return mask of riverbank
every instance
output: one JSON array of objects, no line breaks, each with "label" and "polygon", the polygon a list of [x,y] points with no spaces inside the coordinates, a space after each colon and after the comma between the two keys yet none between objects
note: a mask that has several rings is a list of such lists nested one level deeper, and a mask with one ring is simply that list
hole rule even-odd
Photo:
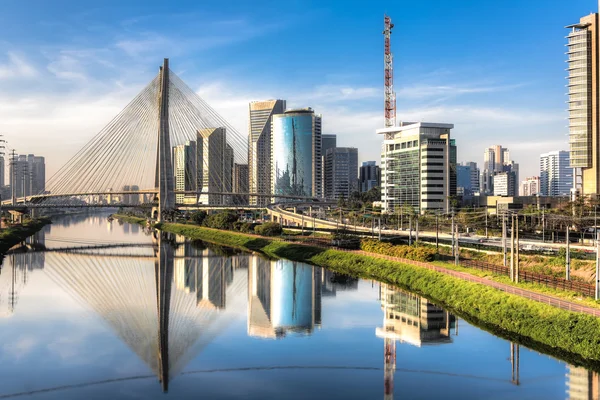
[{"label": "riverbank", "polygon": [[3,256],[10,248],[26,239],[28,237],[36,233],[46,225],[51,223],[50,219],[46,218],[40,218],[25,222],[25,223],[7,228],[0,231],[0,256]]},{"label": "riverbank", "polygon": [[[344,273],[397,285],[424,296],[456,313],[463,318],[499,335],[564,359],[573,364],[579,364],[598,370],[600,366],[600,319],[589,315],[567,311],[510,294],[482,284],[471,282],[416,266],[383,259],[378,257],[310,246],[287,243],[261,237],[183,224],[165,223],[157,225],[159,229],[191,238],[251,251],[256,251],[275,258],[283,258],[308,263]],[[145,218],[118,217],[125,222],[145,224]]]}]

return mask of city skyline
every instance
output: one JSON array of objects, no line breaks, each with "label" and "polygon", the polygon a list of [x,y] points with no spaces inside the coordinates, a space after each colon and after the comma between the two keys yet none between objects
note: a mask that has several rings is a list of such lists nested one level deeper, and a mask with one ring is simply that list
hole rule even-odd
[{"label": "city skyline", "polygon": [[[164,15],[158,3],[148,3],[143,11],[132,5],[124,9],[107,3],[91,14],[75,3],[59,11],[41,3],[33,14],[28,6],[10,5],[1,19],[9,31],[0,49],[0,82],[4,114],[0,126],[10,144],[17,151],[44,155],[48,161],[49,177],[110,119],[155,71],[156,61],[165,56],[173,57],[175,69],[241,133],[247,130],[247,102],[270,98],[289,98],[289,107],[313,107],[324,115],[323,133],[338,133],[339,146],[357,146],[357,138],[365,142],[358,162],[379,158],[380,142],[374,131],[383,126],[383,76],[381,19],[384,7],[396,25],[391,45],[395,56],[395,88],[399,98],[397,120],[434,121],[454,123],[460,162],[476,159],[477,151],[460,145],[466,141],[481,149],[501,134],[503,144],[512,150],[511,158],[521,162],[523,176],[534,175],[537,163],[524,155],[535,147],[540,153],[567,146],[565,91],[565,26],[598,9],[596,1],[580,0],[567,3],[534,1],[524,5],[516,1],[470,7],[472,2],[452,6],[434,1],[410,6],[376,5],[357,16],[337,3],[317,8],[315,4],[288,4],[280,7],[259,26],[257,17],[265,18],[259,7],[240,4],[232,15],[213,9],[199,9],[183,2]],[[434,15],[472,19],[491,11],[499,17],[487,27],[484,40],[469,36],[470,28],[443,22],[423,36],[415,35],[416,28]],[[310,58],[314,70],[300,73],[303,61],[294,56],[310,45],[299,38],[303,25],[290,20],[291,10],[315,27],[311,38],[336,40],[335,50],[319,40],[308,40],[317,57],[327,53],[332,57]],[[526,25],[543,10],[544,22],[524,40],[516,27]],[[167,31],[155,30],[155,20],[163,16],[180,27]],[[334,14],[344,27],[356,26],[357,30],[332,31],[328,21]],[[292,39],[299,51],[272,50],[274,44]],[[441,51],[438,33],[444,31],[444,40],[461,42],[459,52],[455,44]],[[30,21],[35,30],[23,32],[22,21]],[[198,23],[205,25],[204,34],[190,29]],[[247,49],[236,53],[236,60],[231,59],[232,50]],[[511,64],[507,65],[506,53],[511,53]],[[121,19],[109,18],[115,10]],[[275,58],[279,68],[270,68]],[[502,23],[510,17],[514,25]],[[484,50],[495,47],[494,55]],[[199,62],[210,55],[211,62]],[[259,54],[249,56],[261,46]]]}]

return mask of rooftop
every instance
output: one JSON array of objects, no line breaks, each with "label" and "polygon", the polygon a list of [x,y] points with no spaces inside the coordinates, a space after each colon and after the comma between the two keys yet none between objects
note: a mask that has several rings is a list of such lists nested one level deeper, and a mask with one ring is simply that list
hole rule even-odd
[{"label": "rooftop", "polygon": [[392,127],[375,130],[377,134],[393,133],[418,128],[432,128],[453,129],[455,125],[451,124],[443,123],[419,122],[401,122],[401,126]]}]

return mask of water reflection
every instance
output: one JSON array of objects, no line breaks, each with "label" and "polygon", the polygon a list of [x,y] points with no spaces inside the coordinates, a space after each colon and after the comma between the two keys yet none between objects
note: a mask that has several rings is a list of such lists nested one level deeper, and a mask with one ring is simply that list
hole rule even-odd
[{"label": "water reflection", "polygon": [[[95,239],[65,238],[60,226],[54,226],[52,236],[49,227],[8,256],[0,272],[0,306],[4,316],[19,313],[18,296],[35,273],[48,276],[65,292],[99,316],[111,330],[152,372],[151,382],[160,382],[165,392],[176,375],[186,376],[199,368],[192,362],[218,339],[229,338],[240,322],[241,334],[262,351],[284,352],[295,347],[307,350],[306,343],[324,342],[327,335],[332,335],[326,345],[341,361],[323,359],[322,365],[366,366],[376,372],[368,379],[377,383],[374,393],[381,393],[381,374],[384,378],[384,399],[404,396],[411,385],[425,384],[434,376],[441,381],[445,378],[501,382],[496,388],[521,384],[519,346],[501,340],[501,350],[483,361],[498,365],[499,375],[485,376],[487,371],[470,370],[458,361],[456,365],[438,365],[437,360],[451,359],[450,355],[473,350],[458,341],[458,321],[455,316],[423,297],[385,284],[371,283],[288,260],[269,260],[258,255],[238,252],[155,232],[133,243]],[[600,380],[597,374],[580,367],[568,366],[566,379],[568,399],[597,399]],[[232,366],[219,364],[221,357],[237,358],[235,341],[243,340],[238,336],[213,352],[211,360],[218,359],[216,368]],[[343,327],[331,326],[356,313],[353,324],[366,324],[364,335],[350,323],[360,340],[349,337]],[[117,235],[126,227],[93,218],[86,221],[106,233],[105,225],[113,226],[111,235]],[[290,358],[281,357],[264,362],[270,366],[289,367]],[[351,303],[365,294],[367,285],[373,292],[373,299]],[[523,378],[525,389],[533,382],[530,375]],[[350,310],[337,308],[343,302],[351,302]],[[320,354],[304,360],[318,364]],[[467,324],[461,324],[467,335],[474,330]],[[353,352],[360,354],[356,360],[346,357]],[[311,378],[315,383],[323,378],[316,373]],[[245,362],[249,365],[257,365],[250,356]],[[369,312],[359,310],[369,304]],[[355,340],[351,347],[343,341]],[[398,386],[394,394],[394,379]],[[261,339],[284,339],[279,341]]]}]

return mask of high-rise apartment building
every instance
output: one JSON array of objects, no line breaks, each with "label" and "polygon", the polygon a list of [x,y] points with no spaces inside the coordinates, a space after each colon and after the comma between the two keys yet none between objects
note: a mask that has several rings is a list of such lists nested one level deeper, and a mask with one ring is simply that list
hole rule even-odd
[{"label": "high-rise apartment building", "polygon": [[11,157],[9,169],[9,183],[14,194],[17,198],[25,196],[29,196],[41,193],[45,190],[45,161],[44,157],[37,156],[30,154],[28,155],[15,155],[14,159]]},{"label": "high-rise apartment building", "polygon": [[214,205],[225,204],[229,203],[230,196],[225,196],[218,193],[232,193],[232,185],[233,163],[234,160],[233,149],[227,142],[226,137],[226,130],[223,126],[218,128],[207,128],[198,130],[198,140],[196,145],[198,161],[198,182],[201,188],[200,203]]},{"label": "high-rise apartment building", "polygon": [[338,199],[343,198],[348,199],[352,193],[358,191],[358,152],[357,148],[336,147],[328,149],[324,157],[324,164],[323,166],[325,183],[324,197],[330,199]]},{"label": "high-rise apartment building", "polygon": [[377,130],[377,133],[386,135],[382,147],[381,172],[383,208],[385,212],[392,212],[404,205],[408,205],[421,212],[432,210],[441,210],[448,211],[451,198],[456,196],[457,189],[456,172],[456,148],[454,140],[450,138],[450,130],[455,126],[451,124],[429,123],[422,122],[405,124],[398,127],[393,127]]},{"label": "high-rise apartment building", "polygon": [[359,172],[359,188],[360,192],[366,192],[376,187],[381,187],[381,172],[380,168],[375,161],[367,161],[362,163]]},{"label": "high-rise apartment building", "polygon": [[[249,189],[249,183],[248,164],[242,164],[234,163],[233,178],[233,193],[248,193]],[[248,195],[244,194],[234,196],[234,205],[247,205],[249,200]]]},{"label": "high-rise apartment building", "polygon": [[321,116],[315,114],[311,108],[286,110],[284,114],[272,115],[272,163],[271,167],[272,173],[271,183],[272,187],[272,193],[277,201],[284,200],[280,197],[278,200],[277,195],[289,195],[321,197],[322,184],[321,129]]},{"label": "high-rise apartment building", "polygon": [[[272,173],[271,169],[272,161],[271,152],[272,146],[271,142],[272,132],[272,116],[276,114],[283,114],[286,107],[286,100],[268,100],[266,101],[257,101],[249,103],[249,130],[248,157],[249,179],[249,193],[259,193],[270,194],[272,188],[271,179]],[[251,205],[265,205],[269,203],[269,197],[261,197],[251,196],[249,200]]]},{"label": "high-rise apartment building", "polygon": [[569,152],[565,151],[554,151],[540,155],[540,194],[546,196],[566,196],[570,195],[571,188],[573,188],[573,170],[570,165]]},{"label": "high-rise apartment building", "polygon": [[539,194],[540,188],[540,177],[536,176],[532,177],[529,177],[522,181],[521,181],[519,189],[519,196],[533,196]]},{"label": "high-rise apartment building", "polygon": [[571,30],[567,37],[568,87],[569,133],[570,155],[570,166],[575,169],[574,178],[574,189],[583,195],[599,195],[600,189],[599,116],[599,103],[600,65],[598,61],[600,54],[599,50],[598,13],[593,13],[580,19],[579,23],[567,26]]}]

